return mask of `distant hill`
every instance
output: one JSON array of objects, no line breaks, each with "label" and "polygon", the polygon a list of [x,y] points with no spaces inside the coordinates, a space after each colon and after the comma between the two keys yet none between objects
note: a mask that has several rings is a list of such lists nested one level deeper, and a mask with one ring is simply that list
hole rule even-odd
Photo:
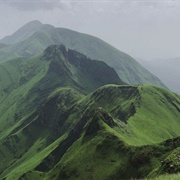
[{"label": "distant hill", "polygon": [[180,80],[179,82],[180,77],[180,73],[179,69],[180,65],[180,58],[175,58],[173,59],[159,59],[148,61],[139,60],[140,63],[147,69],[151,72],[155,74],[158,78],[160,78],[165,85],[170,89],[175,92],[180,94]]},{"label": "distant hill", "polygon": [[[106,62],[110,66],[114,68],[123,81],[130,84],[151,84],[159,86],[166,87],[159,79],[144,68],[134,59],[130,56],[122,52],[105,42],[98,38],[85,34],[73,31],[68,29],[62,28],[55,28],[50,25],[42,25],[40,22],[34,21],[29,23],[16,32],[11,36],[0,41],[5,43],[12,44],[0,49],[0,61],[4,61],[15,58],[20,57],[31,57],[39,54],[43,52],[48,46],[53,44],[57,45],[60,44],[64,44],[68,48],[75,50],[84,54],[91,59],[95,59]],[[27,27],[31,26],[30,31]]]}]

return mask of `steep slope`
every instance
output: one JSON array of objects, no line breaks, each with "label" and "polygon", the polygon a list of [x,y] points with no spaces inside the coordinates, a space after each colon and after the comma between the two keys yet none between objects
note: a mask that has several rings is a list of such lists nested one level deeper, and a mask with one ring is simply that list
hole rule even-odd
[{"label": "steep slope", "polygon": [[180,83],[179,78],[180,80],[180,75],[179,68],[178,68],[180,65],[180,59],[178,58],[174,59],[165,59],[161,60],[157,59],[156,60],[148,61],[139,60],[140,63],[151,72],[153,73],[162,80],[162,81],[168,88],[177,93],[180,93]]},{"label": "steep slope", "polygon": [[[179,131],[180,123],[179,119],[180,115],[180,97],[164,89],[145,85],[133,86],[128,86],[106,85],[93,92],[85,97],[80,93],[70,88],[60,88],[53,92],[48,97],[31,116],[25,118],[23,122],[20,126],[16,126],[10,135],[4,138],[0,148],[3,154],[2,162],[6,162],[1,168],[2,173],[0,177],[7,177],[7,179],[18,179],[19,175],[23,179],[46,179],[122,179],[151,177],[171,171],[171,173],[179,172],[179,166],[176,161],[173,161],[173,168],[171,168],[168,162],[171,155],[178,156],[179,138],[166,141],[165,140],[176,137],[180,135]],[[13,146],[18,142],[19,147]],[[30,142],[27,140],[32,136]],[[9,152],[8,156],[5,155]]]},{"label": "steep slope", "polygon": [[[179,158],[180,134],[179,130],[180,126],[180,96],[165,89],[149,85],[127,85],[120,79],[116,71],[103,62],[90,59],[84,55],[74,50],[68,49],[63,45],[51,45],[40,55],[31,58],[23,57],[0,63],[0,179],[14,180],[21,179],[113,179],[151,178],[168,173],[176,173],[180,172]],[[36,32],[30,39],[33,37],[32,46],[27,52],[26,40],[19,43],[19,52],[21,52],[21,43],[24,43],[24,54],[21,56],[30,56],[34,53],[40,52],[38,48],[45,43],[59,41],[58,36],[60,39],[59,29],[51,28],[50,29]],[[72,32],[64,29],[64,32],[68,32],[66,41],[71,44]],[[11,46],[17,54],[17,45],[2,46],[1,50],[6,50]],[[96,43],[90,41],[91,35],[87,42],[95,47]],[[97,54],[96,49],[91,49],[89,45],[88,53],[94,50],[94,54]],[[83,38],[82,50],[86,44]],[[78,44],[82,37],[79,33],[81,37],[77,38]],[[45,39],[48,35],[49,39]],[[108,55],[102,51],[101,53]],[[49,36],[51,31],[52,36]],[[84,35],[85,40],[87,35]]]},{"label": "steep slope", "polygon": [[85,94],[91,92],[97,88],[103,85],[111,83],[120,84],[125,84],[119,78],[117,74],[114,69],[108,66],[104,63],[99,61],[91,60],[87,58],[83,55],[77,52],[72,50],[68,50],[62,45],[58,46],[51,46],[45,50],[43,55],[28,59],[20,58],[22,59],[17,59],[0,64],[0,104],[1,122],[0,131],[4,130],[21,118],[22,118],[28,114],[46,99],[48,95],[58,87],[73,87],[78,90]]},{"label": "steep slope", "polygon": [[[78,100],[88,93],[103,85],[111,83],[120,84],[125,84],[119,78],[115,70],[104,63],[96,60],[91,60],[84,55],[69,49],[67,50],[63,45],[57,46],[54,45],[47,48],[44,52],[44,54],[33,58],[20,58],[2,63],[0,65],[0,93],[0,111],[1,115],[0,120],[0,149],[1,155],[0,172],[4,174],[24,163],[34,154],[40,151],[41,157],[36,159],[35,164],[40,161],[50,152],[66,137],[66,133],[59,138],[59,131],[55,127],[57,112],[55,110],[54,122],[49,123],[50,127],[46,127],[42,120],[37,119],[37,112],[43,116],[44,112],[40,113],[39,109],[50,94],[54,91],[62,94],[57,107],[60,108],[63,115],[63,107],[65,112]],[[53,102],[51,111],[48,107],[47,112],[53,111],[54,105]],[[81,92],[77,92],[67,87],[72,87]],[[11,178],[13,179],[18,177],[15,173]],[[58,87],[65,87],[59,92]],[[19,172],[26,169],[24,165]]]},{"label": "steep slope", "polygon": [[68,48],[73,49],[84,54],[92,59],[95,59],[103,61],[115,69],[118,74],[124,82],[131,84],[151,84],[165,87],[161,81],[156,77],[145,69],[134,59],[130,56],[122,52],[103,41],[95,37],[77,32],[68,29],[62,28],[41,28],[41,30],[37,32],[30,37],[21,42],[11,45],[0,50],[0,61],[8,60],[19,56],[28,57],[42,53],[47,46],[54,44],[58,45],[59,44],[64,44]]},{"label": "steep slope", "polygon": [[[98,129],[95,136],[87,134],[82,135],[72,146],[62,158],[60,162],[47,174],[47,179],[116,179],[114,180],[123,179],[134,179],[151,178],[163,174],[168,174],[178,173],[180,170],[179,162],[176,160],[179,154],[179,144],[180,146],[179,138],[173,139],[159,144],[137,147],[133,147],[129,146],[120,139],[110,131],[108,131],[103,121],[99,119],[96,124]],[[30,172],[21,177],[28,177],[37,173],[38,176],[41,172],[36,171]],[[40,175],[38,179],[42,179]]]},{"label": "steep slope", "polygon": [[77,104],[77,112],[81,114],[87,114],[94,110],[98,108],[102,109],[102,111],[108,112],[115,122],[119,127],[124,126],[128,133],[122,132],[117,128],[120,134],[122,133],[121,138],[128,143],[132,145],[140,145],[151,144],[175,137],[180,135],[179,130],[180,101],[179,96],[161,88],[146,85],[132,86],[123,85],[125,86],[108,85],[100,88],[90,95],[89,95]]},{"label": "steep slope", "polygon": [[[140,86],[136,87],[128,86],[111,86],[101,88],[77,103],[75,107],[76,111],[72,110],[64,125],[59,127],[70,127],[66,123],[70,123],[79,118],[79,122],[76,123],[65,140],[42,161],[40,165],[35,168],[35,171],[26,174],[21,178],[36,176],[40,178],[45,175],[47,179],[125,179],[151,177],[165,173],[179,173],[180,167],[176,158],[178,156],[179,138],[170,140],[163,143],[155,144],[169,138],[175,137],[180,135],[178,130],[180,126],[179,118],[180,112],[180,99],[175,95],[165,90],[154,87],[146,86]],[[154,108],[159,109],[154,118]],[[168,112],[162,118],[162,110]],[[151,99],[158,103],[148,102]],[[143,121],[139,122],[141,116],[143,117]],[[56,119],[61,119],[62,116]],[[174,159],[172,160],[171,155]]]}]

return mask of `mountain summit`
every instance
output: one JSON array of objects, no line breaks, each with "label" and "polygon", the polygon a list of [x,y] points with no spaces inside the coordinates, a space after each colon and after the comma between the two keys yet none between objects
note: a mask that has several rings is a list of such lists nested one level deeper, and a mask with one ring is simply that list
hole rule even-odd
[{"label": "mountain summit", "polygon": [[[35,20],[33,21],[32,21],[26,24],[22,27],[16,31],[16,32],[9,36],[4,37],[2,40],[0,40],[1,43],[10,44],[14,44],[22,41],[28,38],[45,26],[45,25],[40,22],[41,21]],[[49,25],[49,27],[53,27],[51,26]]]},{"label": "mountain summit", "polygon": [[[81,91],[90,92],[103,85],[108,84],[121,84],[121,85],[125,84],[118,76],[118,75],[115,70],[103,62],[95,60],[92,60],[88,58],[84,55],[76,51],[69,49],[67,50],[65,46],[63,45],[51,45],[44,51],[44,55],[43,56],[46,61],[50,61],[48,72],[47,71],[46,77],[49,81],[50,78],[52,78],[53,85],[56,81],[62,85],[60,86],[68,86],[66,85],[72,86],[79,89]],[[48,84],[49,88],[51,83]],[[59,84],[56,85],[59,86]]]},{"label": "mountain summit", "polygon": [[96,59],[104,62],[115,69],[121,79],[125,82],[129,84],[151,84],[164,87],[166,86],[155,76],[142,67],[137,61],[127,54],[122,52],[100,39],[92,36],[67,29],[63,28],[56,28],[50,25],[43,25],[37,21],[29,23],[20,29],[11,36],[7,37],[0,42],[2,42],[11,44],[0,49],[0,61],[3,61],[19,57],[31,57],[39,54],[43,52],[48,46],[53,44],[57,45],[64,44],[67,48],[75,50],[83,54],[92,59]]}]

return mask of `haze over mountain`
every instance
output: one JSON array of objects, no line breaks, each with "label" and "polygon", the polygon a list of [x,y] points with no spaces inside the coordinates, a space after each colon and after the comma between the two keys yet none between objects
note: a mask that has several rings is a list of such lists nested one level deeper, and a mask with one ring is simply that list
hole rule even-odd
[{"label": "haze over mountain", "polygon": [[26,23],[35,19],[37,19],[46,24],[51,24],[57,27],[64,27],[89,34],[100,38],[113,45],[113,46],[134,57],[140,57],[144,59],[166,58],[175,57],[180,57],[179,47],[180,43],[179,33],[180,29],[179,19],[180,15],[180,3],[178,0],[158,1],[152,0],[148,1],[120,0],[95,0],[89,1],[85,0],[69,1],[52,1],[42,2],[42,0],[26,1],[27,0],[13,1],[2,0],[0,8],[0,20],[1,24],[0,33],[0,39],[7,35],[11,34]]},{"label": "haze over mountain", "polygon": [[151,72],[155,74],[158,78],[162,80],[162,81],[168,88],[177,93],[180,93],[180,73],[179,69],[180,65],[180,58],[175,58],[171,59],[159,59],[148,61],[142,60],[138,60],[143,66]]},{"label": "haze over mountain", "polygon": [[[1,43],[9,44],[13,44],[24,40],[28,38],[38,31],[46,27],[47,26],[43,24],[39,21],[35,20],[35,21],[30,22],[25,25],[18,30],[16,32],[9,36],[4,37],[2,40],[0,40]],[[49,24],[49,28],[51,27]]]},{"label": "haze over mountain", "polygon": [[180,142],[179,138],[180,134],[179,130],[180,124],[180,97],[174,93],[162,88],[149,85],[127,85],[120,79],[114,69],[110,67],[103,62],[89,59],[84,55],[76,51],[67,48],[63,45],[51,45],[45,50],[43,54],[29,58],[19,58],[0,63],[0,153],[0,178],[9,180],[24,179],[115,179],[147,178],[151,178],[171,172],[176,173],[180,171],[178,156]]},{"label": "haze over mountain", "polygon": [[[97,59],[103,61],[115,69],[121,79],[125,82],[131,84],[151,84],[159,86],[166,87],[159,79],[149,72],[144,68],[134,59],[130,56],[122,52],[103,41],[99,38],[73,31],[68,29],[60,28],[55,28],[50,25],[43,25],[36,21],[34,21],[29,23],[24,26],[19,30],[12,35],[8,37],[8,43],[13,45],[8,45],[0,49],[0,61],[4,61],[18,57],[30,57],[39,54],[43,52],[45,48],[52,44],[64,44],[68,48],[76,50],[84,54],[92,59]],[[18,32],[22,32],[23,38],[20,36],[22,35]],[[25,31],[30,28],[30,32]],[[5,42],[4,38],[1,42]],[[35,33],[32,35],[30,34]],[[22,41],[20,40],[25,39]]]}]

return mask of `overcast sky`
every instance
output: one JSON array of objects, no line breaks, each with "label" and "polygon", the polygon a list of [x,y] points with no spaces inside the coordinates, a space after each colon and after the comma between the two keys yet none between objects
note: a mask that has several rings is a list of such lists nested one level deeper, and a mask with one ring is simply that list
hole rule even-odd
[{"label": "overcast sky", "polygon": [[120,50],[125,52],[134,57],[139,57],[144,59],[165,58],[170,58],[180,57],[180,1],[170,0],[167,1],[163,0],[156,1],[150,0],[78,0],[74,1],[70,0],[63,1],[57,0],[30,0],[32,1],[24,0],[0,0],[0,38],[11,34],[23,25],[32,20],[38,20],[43,23],[47,23],[59,27],[63,27],[94,35],[106,41]]}]

